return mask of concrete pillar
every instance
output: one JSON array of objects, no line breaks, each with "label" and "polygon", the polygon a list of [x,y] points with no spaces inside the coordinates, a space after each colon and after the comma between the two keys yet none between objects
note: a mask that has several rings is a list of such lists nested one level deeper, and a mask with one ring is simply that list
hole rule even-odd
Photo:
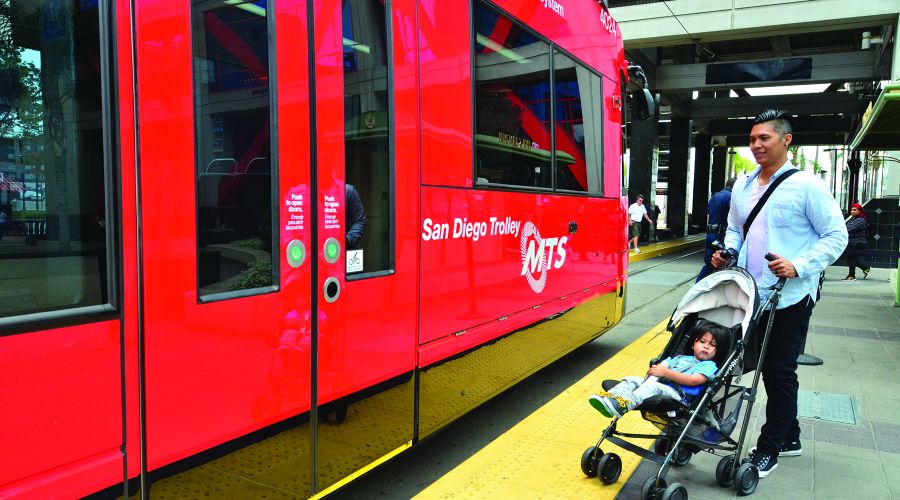
[{"label": "concrete pillar", "polygon": [[651,119],[644,121],[632,121],[631,132],[629,139],[630,156],[629,171],[629,187],[628,191],[629,203],[633,203],[638,195],[642,194],[645,199],[645,205],[652,207],[653,198],[651,194],[653,189],[652,180],[653,168],[656,163],[656,158],[659,140],[658,133],[658,114]]},{"label": "concrete pillar", "polygon": [[[628,190],[629,204],[634,202],[639,193],[643,195],[648,212],[652,209],[655,199],[655,170],[657,166],[657,159],[659,139],[659,96],[655,95],[657,111],[652,119],[641,122],[631,117],[630,135],[626,147],[630,148]],[[655,48],[640,49],[635,52],[649,80],[648,84],[651,91],[655,88],[655,78],[656,68],[659,62],[659,49]],[[646,239],[647,228],[642,229],[642,239]]]},{"label": "concrete pillar", "polygon": [[[705,223],[707,219],[707,202],[711,194],[709,179],[710,181],[711,151],[712,149],[711,136],[707,134],[697,134],[695,138],[695,156],[693,190],[693,200],[691,212],[693,216],[694,224],[702,228],[700,232],[705,231]],[[714,186],[713,190],[717,190]]]},{"label": "concrete pillar", "polygon": [[727,148],[724,144],[713,147],[713,159],[711,179],[710,185],[713,192],[718,191],[725,183],[726,179],[727,157],[728,159]]},{"label": "concrete pillar", "polygon": [[670,126],[670,133],[667,199],[667,226],[671,229],[673,238],[683,237],[686,233],[687,221],[687,208],[686,203],[687,197],[688,165],[691,142],[691,122],[689,118],[673,116]]},{"label": "concrete pillar", "polygon": [[849,171],[847,208],[848,214],[851,205],[858,202],[859,190],[859,179],[862,162],[858,150],[854,150],[851,154],[851,159],[846,163]]}]

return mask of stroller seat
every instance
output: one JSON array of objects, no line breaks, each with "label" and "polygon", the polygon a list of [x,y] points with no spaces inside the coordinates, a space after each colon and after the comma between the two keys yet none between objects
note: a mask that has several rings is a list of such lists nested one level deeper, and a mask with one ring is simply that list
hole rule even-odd
[{"label": "stroller seat", "polygon": [[[671,430],[671,425],[680,428],[689,415],[692,405],[666,396],[655,396],[647,399],[633,409],[641,412],[643,418],[663,430]],[[718,444],[726,441],[736,426],[741,407],[742,400],[738,400],[738,406],[720,419],[712,412],[707,409],[700,414],[700,427],[688,436],[689,440],[700,443],[711,444]],[[603,380],[602,386],[605,391],[609,391],[621,381],[613,379]]]}]

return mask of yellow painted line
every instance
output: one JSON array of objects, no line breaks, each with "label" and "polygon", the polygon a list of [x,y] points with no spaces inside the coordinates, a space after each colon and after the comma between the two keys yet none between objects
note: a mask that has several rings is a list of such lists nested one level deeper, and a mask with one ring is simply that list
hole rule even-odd
[{"label": "yellow painted line", "polygon": [[629,262],[636,262],[676,252],[683,249],[703,246],[705,242],[705,235],[696,235],[653,244],[641,246],[641,254],[635,254],[633,250],[629,251]]},{"label": "yellow painted line", "polygon": [[406,450],[412,446],[412,441],[409,441],[362,468],[350,475],[326,488],[310,498],[310,500],[315,500],[323,498],[375,468]]},{"label": "yellow painted line", "polygon": [[[650,359],[661,352],[670,336],[665,331],[668,317],[600,366],[436,481],[414,498],[424,499],[480,498],[614,498],[640,463],[641,458],[609,443],[602,444],[604,452],[615,452],[622,458],[623,470],[618,482],[607,486],[596,478],[587,478],[580,470],[580,459],[585,449],[595,444],[611,421],[589,406],[587,396],[602,390],[601,381],[646,373]],[[639,411],[623,416],[617,427],[620,432],[658,434],[656,427],[641,418]],[[639,446],[649,447],[651,440],[635,441]]]}]

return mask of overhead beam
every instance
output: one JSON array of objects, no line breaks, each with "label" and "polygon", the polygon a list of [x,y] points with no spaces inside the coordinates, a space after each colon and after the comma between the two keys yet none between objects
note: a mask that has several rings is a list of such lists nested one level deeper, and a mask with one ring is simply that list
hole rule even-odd
[{"label": "overhead beam", "polygon": [[691,102],[689,94],[685,100],[682,96],[675,94],[667,94],[661,97],[661,102],[663,102],[670,107],[671,113],[679,116],[680,117],[690,117],[691,113]]},{"label": "overhead beam", "polygon": [[855,113],[860,110],[859,95],[842,93],[823,93],[740,97],[708,99],[694,99],[691,104],[691,117],[712,119],[756,116],[763,110],[770,108],[785,109],[796,115]]},{"label": "overhead beam", "polygon": [[721,0],[684,0],[676,2],[659,2],[609,9],[621,28],[626,49],[656,47],[696,43],[698,39],[704,42],[758,38],[870,27],[874,25],[896,24],[898,15],[897,0],[867,0],[852,2],[844,0]]},{"label": "overhead beam", "polygon": [[[642,50],[635,49],[635,50],[626,50],[626,59],[631,62],[640,65],[651,82],[655,81],[657,69],[657,63],[646,56]],[[652,51],[656,52],[655,47]]]},{"label": "overhead beam", "polygon": [[771,39],[774,53],[778,57],[787,57],[791,56],[791,47],[789,38],[783,35],[781,36],[776,36]]},{"label": "overhead beam", "polygon": [[882,30],[882,43],[877,45],[875,49],[876,53],[873,64],[873,72],[878,74],[881,63],[886,49],[889,45],[888,40],[890,40],[893,34],[894,25],[885,25]]},{"label": "overhead beam", "polygon": [[870,81],[877,78],[873,69],[875,55],[874,51],[858,51],[852,52],[814,55],[803,57],[812,59],[811,78],[802,80],[750,82],[736,82],[717,84],[706,84],[706,67],[716,64],[735,64],[733,63],[706,63],[663,66],[658,68],[655,90],[661,92],[677,92],[699,90],[730,89],[739,83],[741,87],[752,87],[797,84],[805,84],[858,81]]}]

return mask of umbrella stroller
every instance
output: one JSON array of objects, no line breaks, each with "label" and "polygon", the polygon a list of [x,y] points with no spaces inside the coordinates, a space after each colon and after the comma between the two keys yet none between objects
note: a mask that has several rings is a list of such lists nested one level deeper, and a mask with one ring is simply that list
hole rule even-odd
[{"label": "umbrella stroller", "polygon": [[[689,404],[662,395],[647,399],[634,409],[640,411],[643,418],[659,428],[660,434],[650,435],[619,432],[616,428],[619,418],[614,418],[596,444],[586,449],[581,458],[581,470],[589,477],[599,477],[604,484],[613,484],[621,474],[622,463],[618,454],[602,452],[601,445],[606,441],[661,465],[659,471],[643,484],[641,500],[656,500],[687,499],[687,489],[679,483],[667,484],[665,477],[672,466],[685,466],[696,452],[705,451],[718,455],[724,454],[715,471],[716,480],[721,487],[734,487],[739,495],[750,495],[758,486],[759,472],[749,459],[739,460],[744,452],[744,442],[760,376],[758,369],[749,388],[739,385],[741,376],[755,369],[764,356],[774,315],[770,315],[762,331],[756,332],[759,319],[763,311],[776,309],[785,280],[781,278],[761,307],[755,282],[746,269],[731,267],[713,273],[696,283],[681,300],[672,315],[667,327],[672,336],[660,356],[650,361],[654,364],[667,357],[691,353],[690,331],[699,319],[709,320],[730,328],[731,340],[727,357],[703,389]],[[656,439],[653,450],[644,449],[624,438]],[[744,401],[747,405],[736,441],[731,436],[738,423]],[[603,382],[603,390],[609,390],[619,382],[609,379]],[[762,346],[758,349],[757,333],[764,335]]]}]

